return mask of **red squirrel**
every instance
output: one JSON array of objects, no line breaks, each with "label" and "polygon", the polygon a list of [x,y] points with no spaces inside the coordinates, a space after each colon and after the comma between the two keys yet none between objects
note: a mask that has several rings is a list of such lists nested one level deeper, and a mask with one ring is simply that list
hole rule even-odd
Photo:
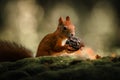
[{"label": "red squirrel", "polygon": [[[55,32],[52,33],[45,36],[41,41],[38,47],[38,48],[37,52],[36,57],[43,56],[50,56],[55,55],[59,53],[68,49],[68,45],[62,43],[65,41],[70,37],[75,35],[75,28],[73,24],[72,24],[69,15],[68,17],[67,15],[66,20],[62,20],[64,19],[60,17],[58,21],[58,26]],[[0,61],[14,61],[25,58],[33,57],[32,52],[24,47],[21,46],[15,43],[8,42],[2,41],[0,43]]]},{"label": "red squirrel", "polygon": [[65,21],[60,17],[58,21],[59,23],[58,22],[58,26],[56,30],[56,31],[50,34],[46,35],[40,43],[37,51],[37,56],[36,54],[37,57],[40,56],[55,55],[56,55],[64,50],[67,50],[68,46],[63,44],[63,42],[69,38],[70,37],[75,35],[75,28],[73,24],[71,23],[70,18],[71,17],[67,16]]}]

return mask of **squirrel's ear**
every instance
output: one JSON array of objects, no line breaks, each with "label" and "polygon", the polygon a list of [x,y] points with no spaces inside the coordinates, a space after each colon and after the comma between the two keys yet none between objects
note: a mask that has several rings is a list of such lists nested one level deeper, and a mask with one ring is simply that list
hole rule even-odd
[{"label": "squirrel's ear", "polygon": [[63,18],[61,16],[59,19],[59,24],[63,23]]},{"label": "squirrel's ear", "polygon": [[68,15],[66,18],[66,21],[70,21],[70,17]]}]

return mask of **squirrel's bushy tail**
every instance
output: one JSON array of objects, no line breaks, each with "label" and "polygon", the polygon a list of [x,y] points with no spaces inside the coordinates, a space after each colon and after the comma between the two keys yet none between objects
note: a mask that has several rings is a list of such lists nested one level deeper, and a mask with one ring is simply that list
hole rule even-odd
[{"label": "squirrel's bushy tail", "polygon": [[2,41],[0,41],[0,61],[14,61],[25,58],[32,57],[33,57],[33,53],[28,49],[24,47],[23,46],[18,44],[14,42]]}]

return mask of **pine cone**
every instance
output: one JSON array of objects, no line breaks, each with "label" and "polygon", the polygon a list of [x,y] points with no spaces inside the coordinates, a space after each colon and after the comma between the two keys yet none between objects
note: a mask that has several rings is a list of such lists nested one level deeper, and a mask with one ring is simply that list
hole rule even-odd
[{"label": "pine cone", "polygon": [[66,42],[67,45],[69,45],[68,51],[76,51],[80,49],[82,48],[80,47],[84,47],[84,45],[82,41],[78,38],[74,36],[72,37],[70,37]]}]

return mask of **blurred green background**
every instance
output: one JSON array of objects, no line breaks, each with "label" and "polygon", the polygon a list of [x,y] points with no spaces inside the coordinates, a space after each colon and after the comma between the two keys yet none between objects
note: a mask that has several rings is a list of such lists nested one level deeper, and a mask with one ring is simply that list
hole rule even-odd
[{"label": "blurred green background", "polygon": [[102,53],[100,52],[104,52],[119,53],[120,49],[120,14],[119,16],[120,12],[119,0],[0,0],[0,39],[3,40],[14,41],[25,46],[30,49],[35,53],[36,53],[37,48],[40,41],[46,34],[53,32],[56,30],[58,22],[58,18],[61,16],[65,18],[66,16],[70,16],[71,18],[72,23],[76,26],[76,35],[84,41],[85,45],[92,48],[96,51]]}]

